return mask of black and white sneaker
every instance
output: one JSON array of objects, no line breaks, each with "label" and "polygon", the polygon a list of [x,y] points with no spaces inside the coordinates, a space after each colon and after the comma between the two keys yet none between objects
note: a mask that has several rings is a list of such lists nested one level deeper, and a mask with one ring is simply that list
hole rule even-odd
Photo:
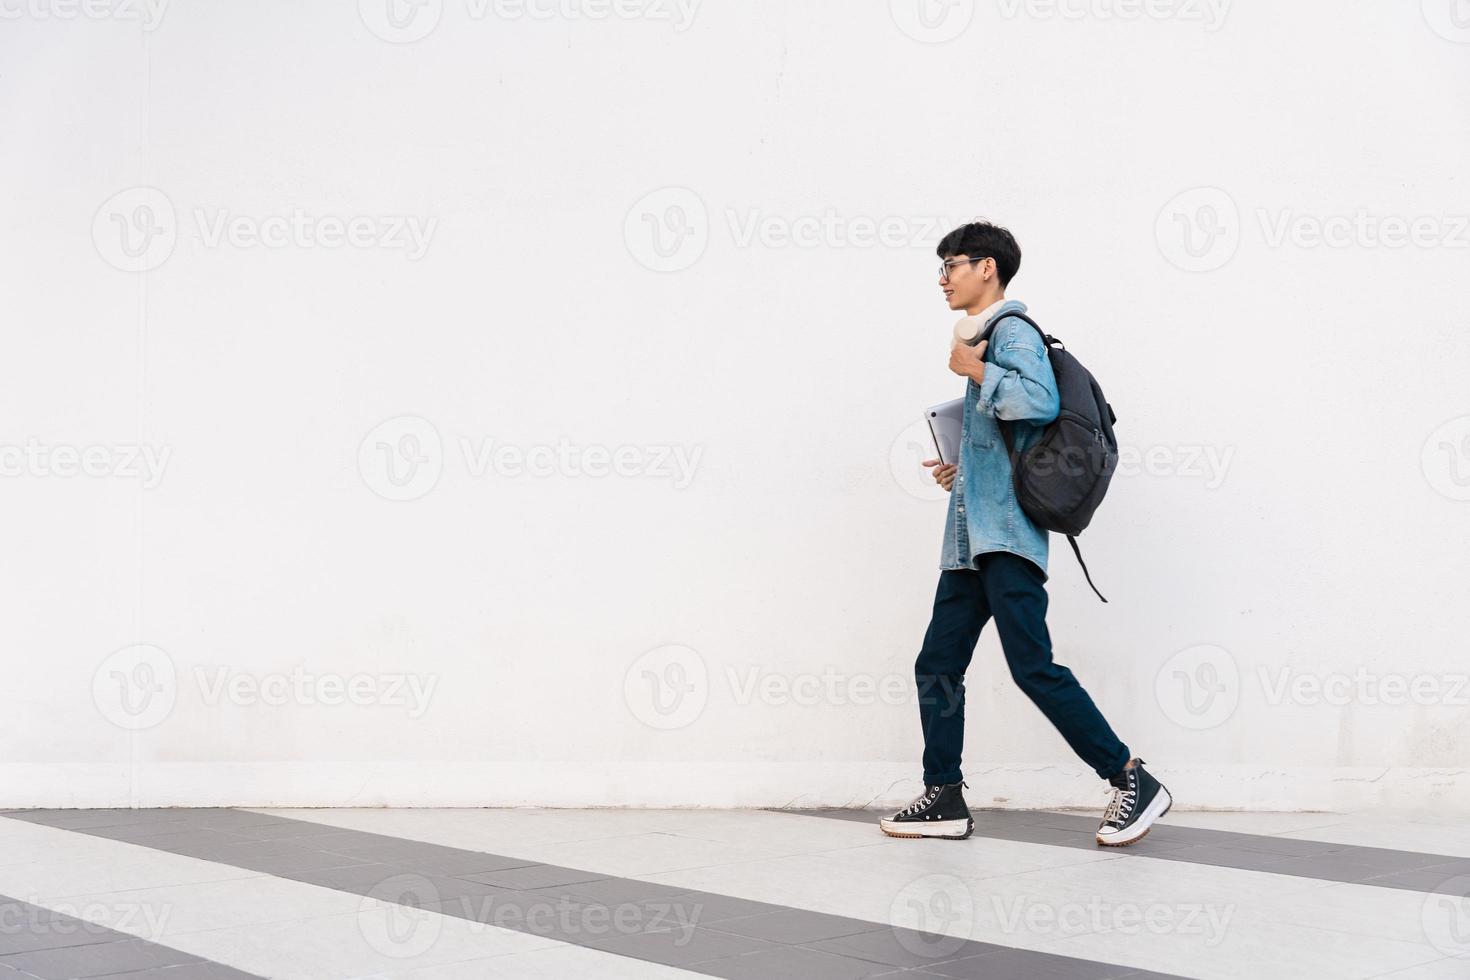
[{"label": "black and white sneaker", "polygon": [[1126,846],[1143,838],[1156,820],[1165,815],[1172,806],[1172,798],[1166,788],[1144,769],[1143,759],[1137,759],[1134,766],[1125,770],[1109,780],[1113,788],[1111,798],[1096,836],[1097,844],[1105,846]]},{"label": "black and white sneaker", "polygon": [[944,785],[927,785],[924,793],[903,809],[892,816],[880,819],[880,829],[889,836],[904,838],[924,838],[965,839],[971,835],[974,823],[962,792],[963,782]]}]

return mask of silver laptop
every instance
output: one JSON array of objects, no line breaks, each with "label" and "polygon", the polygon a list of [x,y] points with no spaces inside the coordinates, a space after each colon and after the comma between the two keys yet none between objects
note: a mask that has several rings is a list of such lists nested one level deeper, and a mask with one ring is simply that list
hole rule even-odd
[{"label": "silver laptop", "polygon": [[965,399],[960,398],[932,406],[925,411],[925,419],[928,424],[938,457],[942,464],[958,463],[958,449],[961,436]]}]

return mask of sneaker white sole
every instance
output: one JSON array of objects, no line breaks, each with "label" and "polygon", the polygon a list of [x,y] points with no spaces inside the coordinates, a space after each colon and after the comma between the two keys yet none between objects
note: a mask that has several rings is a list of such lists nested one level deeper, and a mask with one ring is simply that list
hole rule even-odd
[{"label": "sneaker white sole", "polygon": [[914,839],[927,838],[950,839],[966,839],[972,834],[974,819],[925,822],[910,821],[896,822],[883,817],[880,821],[880,829],[888,836]]},{"label": "sneaker white sole", "polygon": [[1168,812],[1172,805],[1172,798],[1166,789],[1161,786],[1159,792],[1142,814],[1128,829],[1115,834],[1105,835],[1098,833],[1095,840],[1099,845],[1116,847],[1125,846],[1136,842],[1146,836],[1154,823]]}]

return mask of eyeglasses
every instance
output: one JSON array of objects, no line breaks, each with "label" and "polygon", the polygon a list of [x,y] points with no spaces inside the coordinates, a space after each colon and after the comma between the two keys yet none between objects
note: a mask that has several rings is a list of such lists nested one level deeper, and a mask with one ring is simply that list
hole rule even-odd
[{"label": "eyeglasses", "polygon": [[947,279],[951,268],[960,264],[971,264],[989,258],[989,256],[982,256],[962,259],[950,259],[942,262],[938,272],[941,279]]}]

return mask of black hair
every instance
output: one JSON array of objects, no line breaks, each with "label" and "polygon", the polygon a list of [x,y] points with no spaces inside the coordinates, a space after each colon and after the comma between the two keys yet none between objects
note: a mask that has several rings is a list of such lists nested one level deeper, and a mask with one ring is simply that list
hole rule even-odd
[{"label": "black hair", "polygon": [[1021,250],[1013,235],[1004,227],[981,221],[965,224],[947,234],[939,243],[936,250],[938,256],[943,260],[958,255],[964,255],[974,258],[992,257],[995,261],[1001,288],[1005,289],[1019,269],[1021,260]]}]

